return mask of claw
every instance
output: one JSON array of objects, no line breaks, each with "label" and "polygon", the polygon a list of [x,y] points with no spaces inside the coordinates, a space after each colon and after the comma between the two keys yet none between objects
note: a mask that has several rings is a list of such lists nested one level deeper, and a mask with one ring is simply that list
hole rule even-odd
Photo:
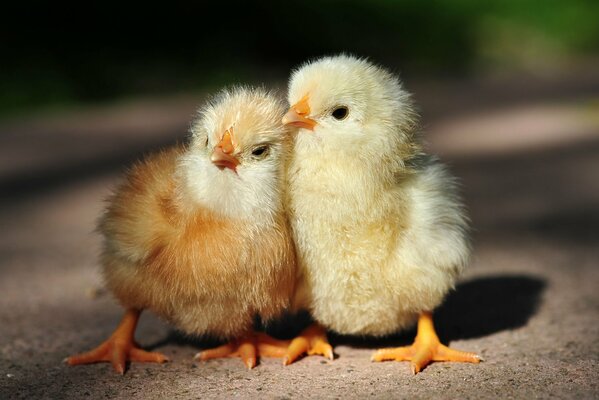
[{"label": "claw", "polygon": [[139,318],[140,312],[136,310],[128,310],[117,328],[109,339],[90,351],[65,358],[63,361],[69,365],[77,365],[101,362],[110,362],[117,373],[123,375],[126,369],[126,362],[129,361],[162,363],[168,361],[168,358],[162,354],[143,350],[134,342],[133,338],[136,325]]},{"label": "claw", "polygon": [[373,354],[371,360],[376,362],[389,360],[404,361],[411,361],[411,369],[414,374],[420,372],[430,363],[436,361],[448,361],[478,363],[483,360],[480,356],[474,353],[460,351],[453,349],[441,344],[436,334],[430,313],[423,313],[420,317],[418,324],[418,329],[416,338],[414,342],[411,346],[407,346],[395,348],[380,349]]},{"label": "claw", "polygon": [[292,340],[287,351],[287,353],[283,361],[283,365],[289,365],[298,359],[302,355],[307,353],[309,356],[316,355],[321,355],[330,360],[334,359],[333,349],[327,339],[325,330],[319,324],[313,324],[307,328],[297,337]]},{"label": "claw", "polygon": [[194,358],[203,361],[211,359],[230,357],[240,357],[245,366],[249,369],[253,369],[257,364],[258,357],[282,357],[289,345],[289,341],[283,341],[277,340],[263,333],[255,333],[251,332],[238,339],[221,346],[211,349],[205,350],[197,354]]}]

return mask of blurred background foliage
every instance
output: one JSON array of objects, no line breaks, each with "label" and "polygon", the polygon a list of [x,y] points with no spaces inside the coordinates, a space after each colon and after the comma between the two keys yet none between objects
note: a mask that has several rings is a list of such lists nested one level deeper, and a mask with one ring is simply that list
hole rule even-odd
[{"label": "blurred background foliage", "polygon": [[114,100],[129,97],[211,90],[224,84],[269,81],[284,82],[290,69],[309,58],[344,51],[369,57],[409,76],[457,77],[484,74],[556,74],[578,63],[596,62],[599,51],[599,0],[514,0],[492,1],[463,0],[441,1],[399,0],[341,1],[321,0],[298,2],[171,2],[159,4],[106,1],[59,5],[53,2],[3,4],[0,31],[0,116],[4,117],[32,110]]}]

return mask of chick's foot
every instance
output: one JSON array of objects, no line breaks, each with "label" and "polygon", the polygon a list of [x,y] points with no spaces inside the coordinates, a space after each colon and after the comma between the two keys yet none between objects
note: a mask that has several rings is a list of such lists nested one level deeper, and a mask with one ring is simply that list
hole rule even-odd
[{"label": "chick's foot", "polygon": [[145,351],[138,346],[133,339],[134,333],[140,313],[138,310],[128,310],[119,325],[110,338],[94,349],[90,351],[66,358],[65,362],[70,365],[77,365],[101,362],[110,362],[117,373],[124,374],[127,361],[146,362],[153,362],[162,363],[168,361],[167,357],[160,353]]},{"label": "chick's foot", "polygon": [[333,349],[329,343],[326,335],[326,331],[319,325],[315,323],[307,328],[297,337],[293,339],[286,353],[283,364],[288,365],[295,361],[304,354],[313,355],[321,355],[331,360],[334,358]]},{"label": "chick's foot", "polygon": [[256,333],[252,332],[221,346],[200,352],[193,358],[203,361],[211,359],[230,357],[240,357],[249,370],[256,366],[258,357],[275,357],[279,358],[284,356],[289,345],[290,341],[278,340],[271,337],[263,333]]},{"label": "chick's foot", "polygon": [[419,372],[432,362],[439,361],[446,361],[478,363],[483,359],[474,353],[455,350],[441,344],[435,331],[432,319],[432,313],[421,313],[418,323],[417,335],[414,342],[411,346],[381,349],[375,352],[372,357],[372,361],[384,361],[388,360],[403,361],[411,361],[412,372],[415,374]]}]

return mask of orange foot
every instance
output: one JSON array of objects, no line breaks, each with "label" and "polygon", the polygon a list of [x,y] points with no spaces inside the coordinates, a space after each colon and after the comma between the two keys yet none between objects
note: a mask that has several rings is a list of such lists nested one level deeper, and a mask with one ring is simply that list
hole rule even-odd
[{"label": "orange foot", "polygon": [[168,361],[168,358],[162,354],[153,352],[148,352],[138,347],[133,338],[138,319],[141,311],[135,310],[128,310],[119,325],[110,337],[110,338],[91,351],[66,358],[65,362],[70,365],[76,365],[103,362],[110,362],[117,373],[124,374],[126,365],[126,361],[149,362],[155,362],[162,363]]},{"label": "orange foot", "polygon": [[286,353],[283,364],[288,365],[294,362],[302,355],[306,353],[309,355],[321,355],[331,360],[334,358],[332,346],[328,342],[325,330],[319,325],[315,323],[307,328],[297,337],[293,339]]},{"label": "orange foot", "polygon": [[240,357],[249,370],[256,366],[258,356],[263,357],[283,357],[285,354],[290,342],[282,340],[275,339],[263,333],[258,333],[250,332],[237,339],[216,348],[205,350],[196,354],[195,359],[203,361],[219,358],[230,357]]},{"label": "orange foot", "polygon": [[450,361],[476,363],[483,361],[481,357],[474,353],[460,351],[452,349],[440,343],[433,324],[431,313],[426,312],[421,314],[418,323],[417,335],[414,342],[411,346],[381,349],[374,353],[371,360],[376,361],[394,360],[399,361],[411,361],[412,372],[415,374],[419,372],[429,364],[434,361]]}]

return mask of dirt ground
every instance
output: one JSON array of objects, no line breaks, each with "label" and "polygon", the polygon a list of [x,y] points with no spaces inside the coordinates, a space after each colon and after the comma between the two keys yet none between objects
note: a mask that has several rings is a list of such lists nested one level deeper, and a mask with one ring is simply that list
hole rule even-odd
[{"label": "dirt ground", "polygon": [[[264,359],[256,369],[248,372],[237,358],[196,363],[191,357],[208,343],[183,337],[148,313],[143,316],[136,336],[143,346],[166,353],[172,361],[164,365],[132,364],[124,376],[116,375],[107,363],[69,368],[60,361],[68,355],[89,349],[108,337],[123,312],[100,288],[97,260],[100,239],[93,229],[105,197],[125,166],[140,154],[182,138],[199,96],[130,102],[6,121],[0,125],[0,398],[137,398],[144,399],[181,398],[565,398],[599,398],[599,76],[569,82],[457,83],[449,85],[413,85],[423,113],[427,142],[461,179],[475,230],[473,262],[461,282],[434,317],[442,340],[457,348],[478,352],[486,361],[478,365],[435,363],[414,377],[407,362],[370,363],[370,355],[377,347],[409,343],[413,331],[380,340],[332,336],[337,358],[333,361],[311,356],[285,368],[277,359]],[[290,336],[294,330],[279,325],[274,333]]]}]

